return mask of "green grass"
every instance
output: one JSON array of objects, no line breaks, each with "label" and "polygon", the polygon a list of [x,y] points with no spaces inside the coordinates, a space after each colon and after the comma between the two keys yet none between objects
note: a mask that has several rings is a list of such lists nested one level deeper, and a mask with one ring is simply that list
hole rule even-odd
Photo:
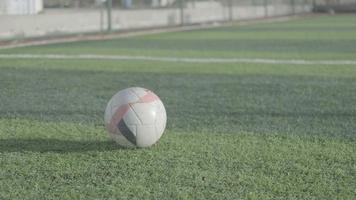
[{"label": "green grass", "polygon": [[[45,197],[51,199],[144,199],[352,199],[356,198],[356,65],[284,65],[262,64],[200,64],[135,61],[21,59],[1,59],[0,67],[0,199],[40,199]],[[31,53],[134,55],[198,57],[236,57],[291,59],[326,60],[342,59],[355,60],[356,50],[356,15],[343,15],[341,16],[304,18],[292,21],[267,24],[225,27],[194,31],[160,34],[103,41],[81,42],[1,50],[0,54]],[[116,91],[131,86],[143,86],[151,89],[159,95],[165,104],[168,116],[167,130],[157,145],[146,149],[124,149],[110,141],[103,124],[103,113],[107,102]]]},{"label": "green grass", "polygon": [[195,31],[188,31],[184,32],[155,34],[129,38],[114,40],[68,43],[8,50],[3,52],[16,53],[40,53],[67,54],[118,54],[139,55],[162,56],[197,57],[235,57],[303,59],[349,59],[356,60],[355,54],[356,50],[355,41],[356,29],[355,22],[356,17],[353,15],[337,16],[335,20],[333,17],[313,17],[292,21],[282,22],[271,24],[263,24],[244,26],[235,26]]},{"label": "green grass", "polygon": [[[60,122],[43,122],[24,120],[1,120],[2,133],[0,141],[0,151],[7,156],[2,157],[0,176],[5,180],[0,187],[4,198],[16,199],[20,197],[35,199],[45,196],[67,198],[108,198],[112,197],[129,198],[197,198],[204,199],[208,197],[214,199],[228,198],[232,199],[241,198],[311,198],[316,197],[324,199],[334,195],[344,199],[353,197],[356,185],[354,179],[356,145],[350,141],[314,137],[302,138],[294,136],[283,136],[276,134],[257,135],[243,132],[236,134],[207,134],[196,132],[168,132],[154,148],[129,150],[121,148],[113,143],[108,141],[102,126]],[[13,135],[15,129],[17,134]]]}]

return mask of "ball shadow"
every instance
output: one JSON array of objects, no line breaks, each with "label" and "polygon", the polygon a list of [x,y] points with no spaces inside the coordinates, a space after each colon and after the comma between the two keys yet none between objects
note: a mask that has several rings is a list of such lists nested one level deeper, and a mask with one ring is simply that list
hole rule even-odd
[{"label": "ball shadow", "polygon": [[122,149],[127,149],[129,148],[122,147],[112,141],[74,141],[70,140],[48,139],[0,139],[0,152],[24,152],[28,151],[33,152],[42,152],[40,153],[51,152],[61,153],[78,152],[99,151],[101,152],[106,151],[110,151]]}]

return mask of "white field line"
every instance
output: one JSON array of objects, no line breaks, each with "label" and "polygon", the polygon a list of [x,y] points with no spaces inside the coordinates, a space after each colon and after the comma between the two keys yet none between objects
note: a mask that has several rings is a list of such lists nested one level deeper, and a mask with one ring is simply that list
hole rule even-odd
[{"label": "white field line", "polygon": [[164,57],[142,56],[114,55],[96,55],[84,54],[76,55],[54,54],[0,54],[0,59],[79,59],[114,60],[142,61],[155,61],[166,62],[189,63],[244,63],[251,64],[255,63],[260,64],[283,64],[306,65],[356,65],[356,60],[308,60],[286,59],[273,59],[251,58],[195,58],[173,57]]}]

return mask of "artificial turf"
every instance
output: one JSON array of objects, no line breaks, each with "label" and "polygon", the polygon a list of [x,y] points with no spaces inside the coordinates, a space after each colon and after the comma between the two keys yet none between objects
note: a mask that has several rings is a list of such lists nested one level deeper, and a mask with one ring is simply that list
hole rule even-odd
[{"label": "artificial turf", "polygon": [[[337,199],[356,199],[356,65],[310,65],[182,63],[142,61],[21,59],[1,59],[0,64],[0,169],[0,199],[113,199],[117,198],[186,199]],[[315,17],[277,23],[226,27],[184,32],[158,34],[113,40],[69,43],[1,50],[1,54],[29,53],[34,54],[80,54],[139,55],[181,57],[241,57],[258,58],[328,60],[341,59],[356,60],[356,15],[351,15]],[[116,91],[131,86],[140,86],[149,88],[158,94],[166,106],[168,118],[167,131],[156,146],[146,149],[124,149],[110,141],[103,124],[103,113],[107,102]]]}]

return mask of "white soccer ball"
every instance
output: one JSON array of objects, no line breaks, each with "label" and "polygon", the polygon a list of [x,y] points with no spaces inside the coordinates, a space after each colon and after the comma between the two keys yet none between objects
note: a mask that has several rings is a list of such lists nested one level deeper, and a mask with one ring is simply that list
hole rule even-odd
[{"label": "white soccer ball", "polygon": [[105,112],[105,116],[104,118],[107,129],[111,138],[121,145],[128,147],[147,147],[156,143],[160,138],[165,130],[166,122],[166,111],[164,105],[157,95],[150,90],[138,87],[132,87],[120,91],[114,95],[108,103]]}]

